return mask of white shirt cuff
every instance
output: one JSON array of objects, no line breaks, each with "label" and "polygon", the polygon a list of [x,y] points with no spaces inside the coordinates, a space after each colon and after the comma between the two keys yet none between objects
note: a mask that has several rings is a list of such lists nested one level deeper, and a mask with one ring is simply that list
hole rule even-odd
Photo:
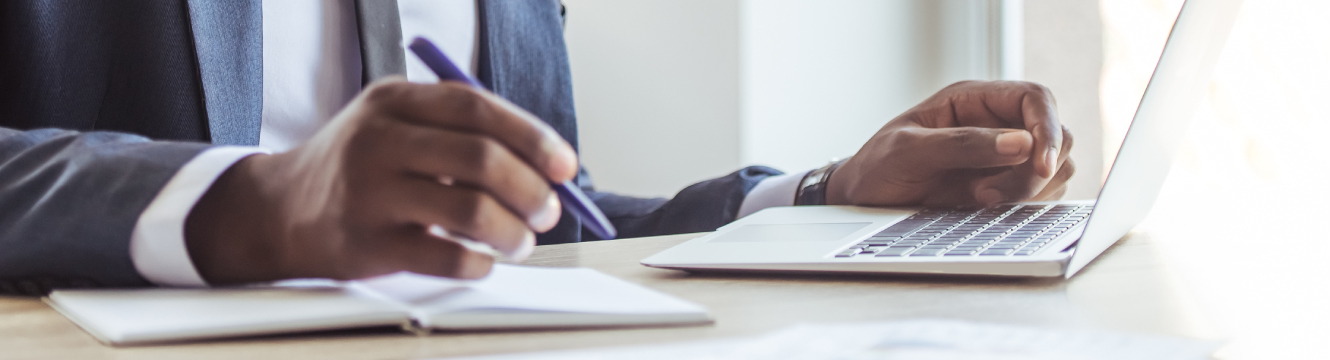
[{"label": "white shirt cuff", "polygon": [[763,179],[745,196],[736,218],[741,218],[766,208],[780,206],[792,206],[799,183],[810,170],[804,172],[774,176]]},{"label": "white shirt cuff", "polygon": [[157,195],[140,216],[133,231],[130,244],[131,259],[138,272],[149,281],[159,286],[208,286],[192,263],[186,247],[184,236],[184,222],[195,204],[220,175],[241,159],[259,153],[267,153],[265,149],[254,147],[214,147],[201,153],[184,165]]}]

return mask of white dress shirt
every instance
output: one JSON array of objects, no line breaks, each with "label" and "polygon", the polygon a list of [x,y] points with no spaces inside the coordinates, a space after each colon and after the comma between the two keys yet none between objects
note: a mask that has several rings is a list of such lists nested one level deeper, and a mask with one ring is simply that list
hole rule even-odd
[{"label": "white dress shirt", "polygon": [[[223,146],[206,150],[184,165],[141,214],[133,232],[130,246],[131,258],[139,273],[154,284],[166,286],[206,286],[205,282],[193,266],[184,242],[184,220],[199,198],[225,170],[244,157],[259,153],[283,152],[301,144],[323,126],[360,91],[362,69],[353,0],[269,0],[263,2],[263,97],[262,122],[258,147]],[[478,25],[475,0],[398,0],[404,40],[424,35],[438,45],[452,60],[468,59],[462,70],[473,75],[477,63]],[[795,190],[804,172],[771,177],[762,181],[747,195],[740,208],[738,217],[742,217],[767,207],[792,205]],[[406,76],[412,82],[434,82],[438,79],[416,58],[407,55]]]}]

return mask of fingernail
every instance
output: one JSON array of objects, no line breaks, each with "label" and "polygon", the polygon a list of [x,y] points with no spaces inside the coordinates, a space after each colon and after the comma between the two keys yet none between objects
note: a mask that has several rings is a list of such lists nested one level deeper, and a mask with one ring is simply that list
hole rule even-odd
[{"label": "fingernail", "polygon": [[509,254],[507,256],[509,261],[513,263],[518,263],[522,262],[528,258],[534,250],[535,242],[535,233],[527,232],[524,237],[521,244]]},{"label": "fingernail", "polygon": [[427,232],[432,235],[441,238],[449,238],[449,233],[445,229],[438,225],[431,225],[427,228]]},{"label": "fingernail", "polygon": [[977,201],[985,205],[990,205],[998,203],[1002,201],[1003,197],[1000,191],[990,188],[988,189],[983,189],[976,192],[975,196]]},{"label": "fingernail", "polygon": [[1024,131],[1012,131],[1010,132],[1002,133],[996,137],[996,150],[999,154],[1006,155],[1019,155],[1026,144],[1030,142],[1028,133]]},{"label": "fingernail", "polygon": [[544,231],[554,227],[557,223],[561,214],[561,208],[559,200],[555,192],[551,192],[544,207],[530,217],[529,223],[532,228],[538,231]]},{"label": "fingernail", "polygon": [[1055,148],[1049,148],[1046,152],[1044,161],[1047,171],[1044,177],[1051,178],[1055,174],[1056,162],[1059,155],[1059,150]]}]

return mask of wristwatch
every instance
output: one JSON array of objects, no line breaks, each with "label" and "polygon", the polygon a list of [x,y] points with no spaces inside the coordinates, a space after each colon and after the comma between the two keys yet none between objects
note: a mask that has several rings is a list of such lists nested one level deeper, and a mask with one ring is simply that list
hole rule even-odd
[{"label": "wristwatch", "polygon": [[807,205],[826,205],[826,192],[829,180],[833,172],[844,163],[845,160],[833,159],[827,165],[809,172],[803,177],[795,194],[794,205],[798,206]]}]

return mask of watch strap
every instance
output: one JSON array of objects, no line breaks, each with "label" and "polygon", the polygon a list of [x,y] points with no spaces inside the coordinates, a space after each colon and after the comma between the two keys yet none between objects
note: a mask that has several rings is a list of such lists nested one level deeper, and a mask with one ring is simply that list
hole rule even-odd
[{"label": "watch strap", "polygon": [[844,162],[842,161],[834,161],[818,169],[811,171],[804,176],[796,192],[795,197],[794,205],[798,206],[809,205],[827,205],[826,199],[827,187],[832,173]]}]

